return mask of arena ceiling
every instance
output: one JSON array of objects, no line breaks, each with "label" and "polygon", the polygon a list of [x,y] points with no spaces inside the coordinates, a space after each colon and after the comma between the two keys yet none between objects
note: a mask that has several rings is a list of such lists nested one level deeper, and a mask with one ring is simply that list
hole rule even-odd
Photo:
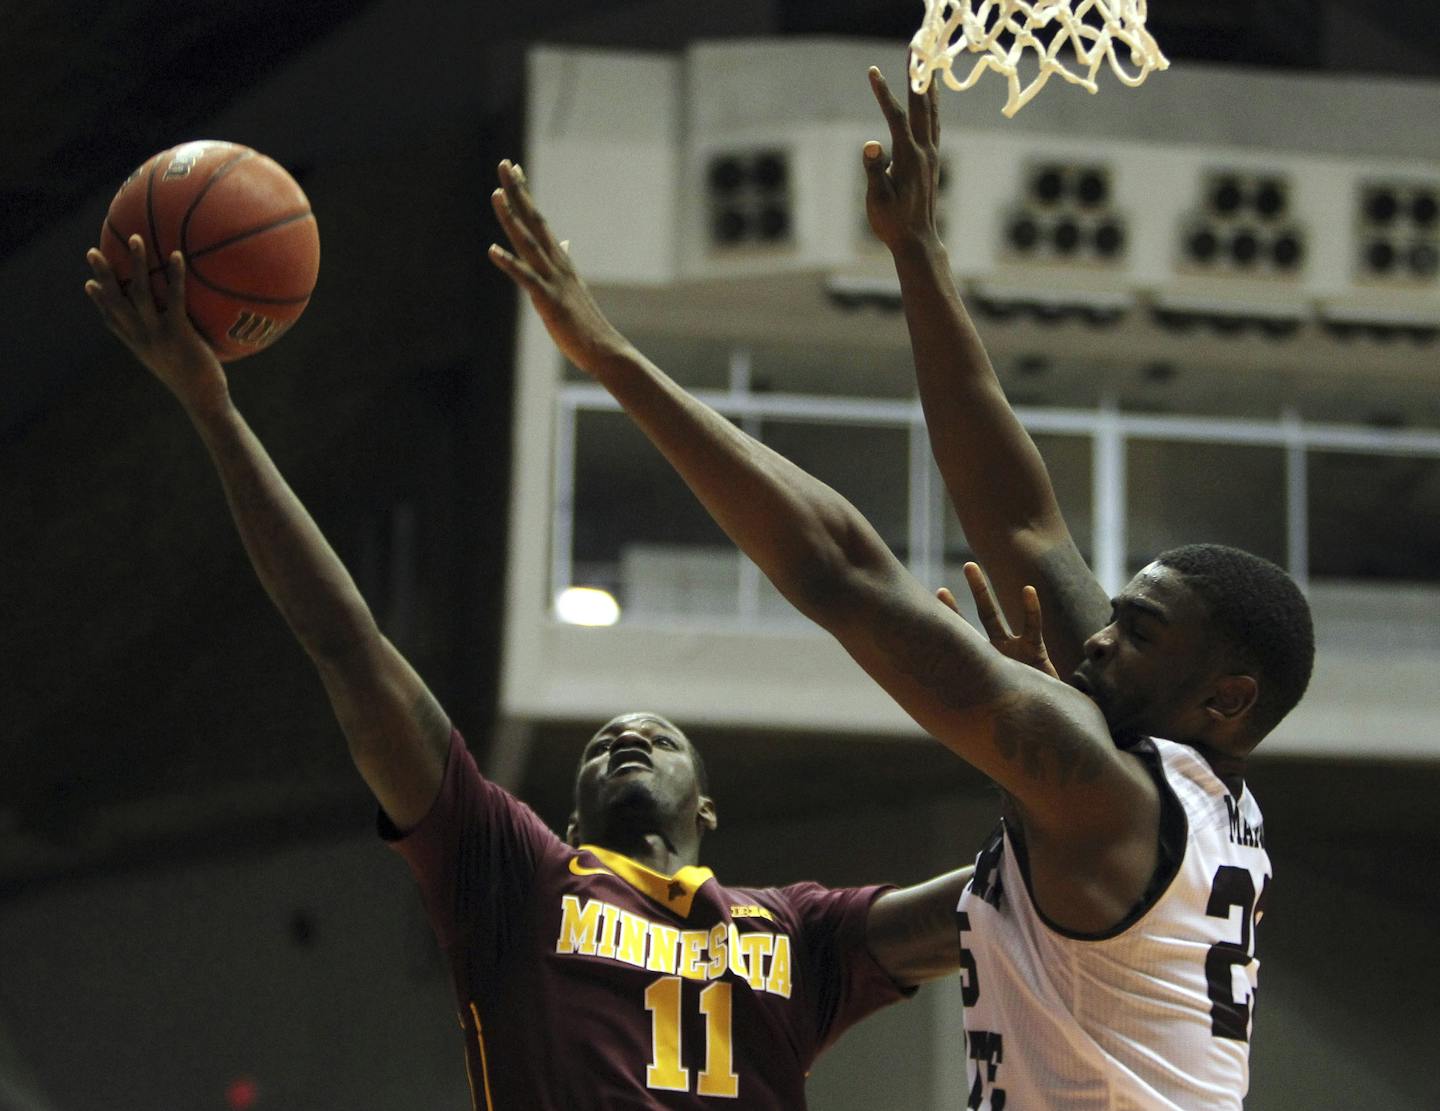
[{"label": "arena ceiling", "polygon": [[[23,610],[23,567],[5,587],[21,618],[7,612],[0,647],[7,656],[0,722],[0,894],[85,871],[306,833],[338,823],[352,829],[358,806],[353,788],[329,796],[324,786],[289,796],[255,790],[235,769],[265,763],[251,752],[227,758],[158,738],[145,739],[147,724],[175,718],[183,682],[145,698],[123,688],[124,664],[142,656],[180,660],[192,643],[154,617],[110,622],[81,605],[42,614]],[[267,74],[364,13],[379,0],[254,0],[238,5],[206,0],[159,4],[146,0],[46,0],[6,5],[0,55],[0,268],[40,233],[73,215],[134,167],[137,151],[150,152],[195,131]],[[1151,0],[1151,23],[1172,59],[1305,69],[1440,76],[1440,21],[1427,0]],[[710,8],[705,33],[725,33],[727,11],[745,14],[735,33],[908,38],[920,10],[916,0],[750,0]],[[566,0],[562,6],[474,1],[497,34],[513,39],[620,44],[606,21],[616,14],[694,7],[679,0]],[[168,523],[168,534],[141,538],[175,561],[170,574],[152,576],[151,615],[185,610],[202,586],[176,549],[207,555],[234,549],[219,508],[209,516]],[[6,464],[16,496],[43,497],[41,484],[71,461],[38,457],[26,438],[34,419],[0,411],[0,444]],[[243,659],[292,650],[257,595],[235,603],[225,651]],[[59,536],[111,511],[103,483],[77,486],[53,531]],[[314,431],[304,449],[317,455],[336,448],[357,455],[351,430]],[[144,822],[112,828],[94,816],[138,798],[146,801]],[[25,670],[25,660],[69,660],[78,633],[89,653],[70,670]],[[924,771],[929,755],[906,757],[904,782],[952,783],[943,773]],[[219,690],[227,677],[190,660],[183,678],[199,689]],[[56,368],[28,366],[22,342],[3,370],[7,376],[52,375]],[[207,780],[233,813],[220,822],[193,789]],[[296,698],[316,701],[303,661],[295,652]],[[299,779],[328,785],[335,769],[328,763],[300,769]],[[385,395],[359,396],[350,405],[357,414],[388,404]],[[1381,18],[1403,31],[1339,33]],[[272,747],[288,743],[282,732],[257,730],[253,744]],[[819,778],[805,805],[824,806],[833,794]],[[818,748],[808,757],[800,739],[797,763],[824,768]],[[212,507],[215,499],[204,473],[196,503]],[[740,757],[717,768],[721,778],[744,767]],[[116,729],[117,712],[134,718],[133,732]],[[253,617],[265,631],[257,641],[244,635]],[[212,552],[208,530],[224,534],[224,544]],[[151,420],[146,401],[135,402],[139,420]],[[651,36],[642,46],[678,46]],[[117,571],[115,590],[131,589]],[[24,334],[10,323],[7,341]]]}]

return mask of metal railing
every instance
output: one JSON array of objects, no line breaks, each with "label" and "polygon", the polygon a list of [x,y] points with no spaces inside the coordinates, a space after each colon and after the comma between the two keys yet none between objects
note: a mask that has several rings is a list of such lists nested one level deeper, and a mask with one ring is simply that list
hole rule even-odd
[{"label": "metal railing", "polygon": [[[1307,422],[1291,409],[1275,420],[1127,414],[1111,401],[1091,410],[1017,407],[1016,414],[1030,432],[1089,438],[1092,449],[1092,566],[1105,589],[1117,592],[1127,579],[1126,455],[1131,440],[1270,447],[1284,451],[1286,566],[1303,588],[1310,580],[1308,454],[1315,451],[1440,459],[1440,432],[1391,430]],[[933,463],[919,399],[891,400],[750,391],[750,355],[743,347],[732,350],[728,390],[695,389],[692,394],[755,435],[766,419],[906,430],[908,439],[908,566],[920,582],[940,582],[944,569],[944,489]],[[551,596],[572,583],[578,416],[583,412],[618,412],[619,406],[602,387],[585,381],[561,383],[556,398],[550,576]],[[759,573],[751,561],[742,559],[736,608],[742,622],[758,621]]]}]

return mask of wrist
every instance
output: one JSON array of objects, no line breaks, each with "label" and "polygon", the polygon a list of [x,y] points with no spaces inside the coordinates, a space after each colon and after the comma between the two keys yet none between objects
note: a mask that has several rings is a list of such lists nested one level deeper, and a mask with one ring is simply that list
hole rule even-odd
[{"label": "wrist", "polygon": [[215,380],[182,391],[177,389],[174,394],[189,418],[197,428],[202,428],[226,417],[235,410],[228,389],[228,385],[222,375]]},{"label": "wrist", "polygon": [[937,234],[932,231],[924,234],[908,235],[892,243],[887,244],[897,265],[932,265],[938,262],[945,264],[948,270],[948,252]]},{"label": "wrist", "polygon": [[592,336],[584,346],[581,360],[576,364],[589,374],[598,376],[614,368],[633,364],[640,356],[638,349],[618,330],[609,327],[602,333]]},{"label": "wrist", "polygon": [[641,365],[645,358],[636,347],[623,337],[617,335],[615,342],[597,346],[589,369],[593,376],[602,383],[619,375],[625,375]]}]

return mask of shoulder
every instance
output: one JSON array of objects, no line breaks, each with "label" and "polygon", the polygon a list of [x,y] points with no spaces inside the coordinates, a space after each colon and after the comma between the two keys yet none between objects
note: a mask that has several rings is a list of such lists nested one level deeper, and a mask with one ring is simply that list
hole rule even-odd
[{"label": "shoulder", "polygon": [[1258,821],[1259,809],[1249,791],[1245,790],[1237,797],[1212,769],[1199,751],[1187,745],[1160,738],[1152,738],[1146,743],[1151,747],[1166,784],[1175,795],[1197,832],[1214,825],[1227,823],[1232,815],[1250,815]]},{"label": "shoulder", "polygon": [[776,923],[785,925],[791,932],[816,935],[831,935],[847,943],[864,934],[865,921],[871,906],[880,895],[891,888],[883,884],[849,888],[834,888],[808,881],[779,887],[759,889],[742,889],[731,892],[765,909]]},{"label": "shoulder", "polygon": [[440,787],[428,812],[415,824],[407,829],[398,828],[381,809],[379,823],[382,838],[403,847],[407,843],[450,838],[466,831],[487,831],[496,836],[517,836],[540,843],[560,842],[558,837],[530,807],[508,791],[484,776],[458,730],[452,730]]}]

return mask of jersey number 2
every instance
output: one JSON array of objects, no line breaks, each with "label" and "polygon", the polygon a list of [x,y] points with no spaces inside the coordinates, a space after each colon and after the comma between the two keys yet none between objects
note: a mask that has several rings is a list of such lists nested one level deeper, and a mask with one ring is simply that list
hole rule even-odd
[{"label": "jersey number 2", "polygon": [[1206,912],[1208,916],[1229,920],[1232,907],[1239,907],[1241,935],[1239,942],[1220,941],[1209,948],[1206,960],[1206,974],[1211,1004],[1212,1034],[1218,1037],[1248,1042],[1253,997],[1238,1002],[1234,997],[1234,969],[1247,967],[1254,958],[1254,927],[1262,915],[1269,882],[1268,875],[1257,900],[1254,881],[1248,869],[1223,864],[1216,871]]},{"label": "jersey number 2", "polygon": [[[689,1092],[690,1069],[681,1064],[683,980],[671,975],[653,981],[644,993],[645,1006],[652,1016],[652,1061],[646,1071],[646,1085],[653,1089]],[[705,1069],[697,1076],[696,1095],[726,1098],[738,1098],[739,1076],[733,1071],[732,1032],[732,984],[716,980],[699,992],[699,1011],[705,1017],[706,1039]]]}]

